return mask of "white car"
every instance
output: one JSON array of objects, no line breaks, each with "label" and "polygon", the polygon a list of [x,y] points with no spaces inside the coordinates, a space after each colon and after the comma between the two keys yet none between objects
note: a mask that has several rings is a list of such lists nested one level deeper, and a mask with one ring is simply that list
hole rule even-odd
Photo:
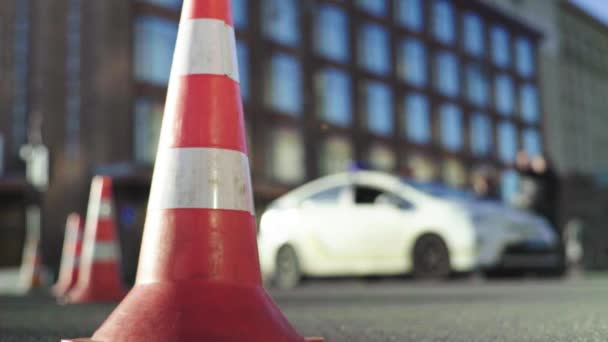
[{"label": "white car", "polygon": [[473,218],[478,241],[478,265],[480,269],[490,274],[536,271],[551,274],[559,275],[564,262],[560,249],[560,242],[559,237],[546,219],[530,212],[512,207],[498,201],[476,199],[473,195],[465,191],[457,190],[439,184],[408,182],[411,186],[432,196],[459,203]]},{"label": "white car", "polygon": [[444,278],[453,272],[468,272],[474,270],[477,264],[476,245],[476,233],[472,215],[460,203],[431,196],[414,188],[396,177],[383,173],[371,171],[356,171],[324,177],[306,184],[277,199],[261,217],[258,245],[262,272],[266,279],[272,279],[276,286],[286,288],[296,286],[301,277],[388,275],[411,273],[420,278]]}]

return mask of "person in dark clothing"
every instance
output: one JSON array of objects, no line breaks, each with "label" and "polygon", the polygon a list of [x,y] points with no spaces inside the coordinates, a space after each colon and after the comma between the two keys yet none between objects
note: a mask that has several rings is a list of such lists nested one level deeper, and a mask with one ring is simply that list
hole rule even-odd
[{"label": "person in dark clothing", "polygon": [[531,167],[537,187],[537,195],[531,209],[540,215],[544,216],[552,225],[557,231],[556,231],[561,237],[561,232],[558,228],[559,202],[559,180],[558,176],[549,163],[543,156],[536,156],[531,163]]},{"label": "person in dark clothing", "polygon": [[499,200],[500,197],[498,188],[496,172],[495,170],[488,166],[482,166],[473,172],[472,179],[472,187],[476,198],[486,200]]}]

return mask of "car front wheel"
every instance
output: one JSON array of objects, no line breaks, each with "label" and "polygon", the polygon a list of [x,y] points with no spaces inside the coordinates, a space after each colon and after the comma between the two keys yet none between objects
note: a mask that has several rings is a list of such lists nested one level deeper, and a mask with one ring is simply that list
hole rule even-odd
[{"label": "car front wheel", "polygon": [[294,249],[290,246],[284,246],[277,252],[276,263],[276,270],[274,280],[274,284],[277,288],[284,289],[290,289],[294,288],[300,283],[301,275],[298,258]]},{"label": "car front wheel", "polygon": [[446,245],[442,239],[435,235],[423,235],[415,244],[413,253],[414,277],[417,279],[431,280],[444,279],[449,276],[451,271],[450,266],[449,253]]}]

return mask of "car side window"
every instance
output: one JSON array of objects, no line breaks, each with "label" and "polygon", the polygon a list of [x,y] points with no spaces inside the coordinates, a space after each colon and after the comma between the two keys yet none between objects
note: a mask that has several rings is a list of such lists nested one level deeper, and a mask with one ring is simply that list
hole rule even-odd
[{"label": "car side window", "polygon": [[329,189],[321,191],[310,196],[304,200],[305,203],[318,204],[337,204],[344,189],[344,187],[334,187]]},{"label": "car side window", "polygon": [[358,205],[376,205],[387,204],[404,210],[413,208],[413,206],[410,202],[395,194],[388,192],[375,188],[367,186],[355,186],[355,203]]}]

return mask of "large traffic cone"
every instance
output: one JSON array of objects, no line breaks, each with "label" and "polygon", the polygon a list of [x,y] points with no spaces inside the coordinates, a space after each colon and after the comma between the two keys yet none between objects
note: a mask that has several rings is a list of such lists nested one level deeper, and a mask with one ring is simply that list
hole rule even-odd
[{"label": "large traffic cone", "polygon": [[122,299],[126,293],[120,276],[120,258],[112,198],[112,182],[109,177],[97,176],[93,178],[88,207],[83,243],[83,248],[76,285],[66,296],[66,302],[71,303],[101,302],[118,301]]},{"label": "large traffic cone", "polygon": [[80,258],[82,247],[82,243],[83,223],[81,217],[78,213],[71,213],[67,218],[62,255],[58,280],[52,289],[52,293],[57,297],[61,297],[65,296],[67,292],[73,288],[78,278]]},{"label": "large traffic cone", "polygon": [[136,282],[132,290],[92,337],[93,341],[261,341],[265,342],[304,341],[289,323],[262,287],[257,250],[255,221],[236,58],[234,30],[232,26],[229,0],[184,0],[181,20],[150,196]]}]

